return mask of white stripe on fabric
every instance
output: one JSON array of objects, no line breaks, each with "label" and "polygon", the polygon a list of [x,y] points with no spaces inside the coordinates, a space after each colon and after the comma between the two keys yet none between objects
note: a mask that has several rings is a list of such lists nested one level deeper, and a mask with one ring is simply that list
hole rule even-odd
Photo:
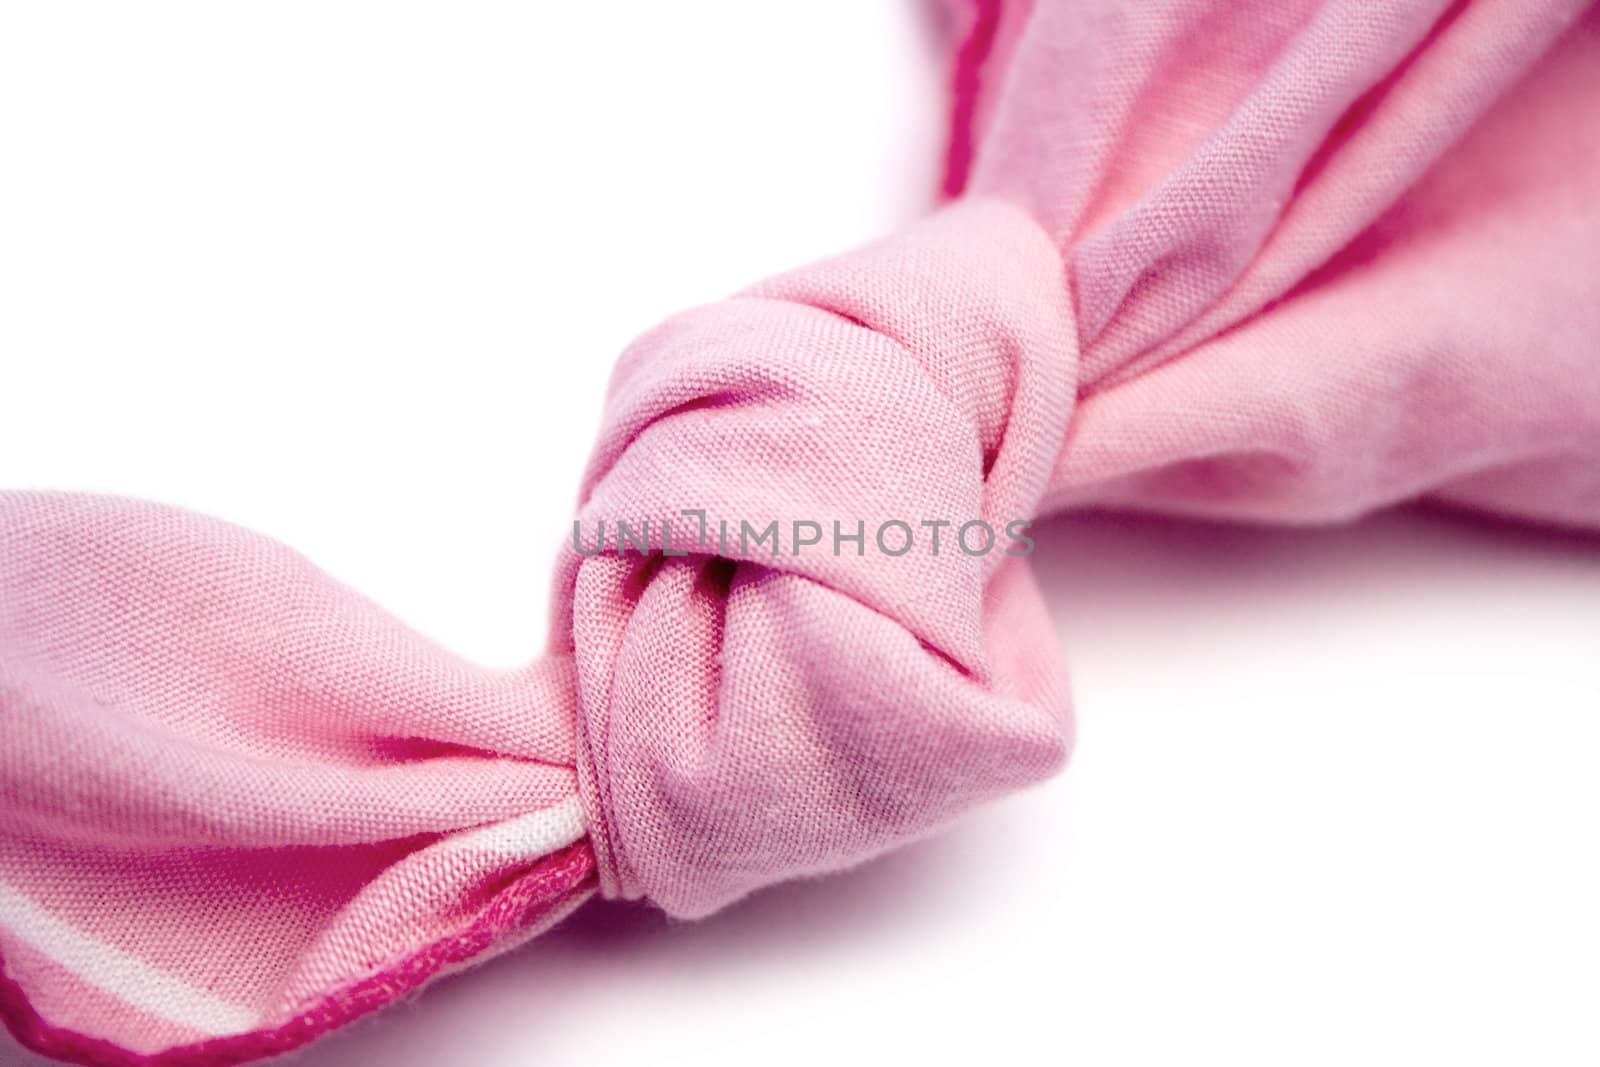
[{"label": "white stripe on fabric", "polygon": [[24,942],[85,982],[152,1016],[214,1036],[246,1032],[255,1027],[257,1012],[192,986],[121,949],[98,940],[78,930],[9,885],[0,882],[0,922]]},{"label": "white stripe on fabric", "polygon": [[556,806],[462,833],[448,840],[448,847],[489,853],[508,859],[533,859],[575,842],[586,834],[581,806],[576,796]]}]

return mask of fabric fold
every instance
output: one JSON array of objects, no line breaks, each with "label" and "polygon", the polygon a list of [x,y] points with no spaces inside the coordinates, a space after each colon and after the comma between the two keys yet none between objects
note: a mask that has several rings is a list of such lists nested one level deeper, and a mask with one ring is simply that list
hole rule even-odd
[{"label": "fabric fold", "polygon": [[121,1050],[110,1062],[212,1062],[191,1047],[227,1047],[234,1060],[268,1054],[307,1012],[338,1017],[388,983],[407,988],[462,961],[451,956],[463,937],[485,939],[481,951],[563,914],[593,891],[594,877],[576,793],[572,662],[555,657],[514,672],[487,671],[449,655],[278,543],[227,524],[157,504],[73,494],[0,493],[0,703],[6,740],[0,760],[0,950],[12,987],[43,999],[23,1014],[17,1000],[0,999],[11,1025],[45,1052],[104,1038]]},{"label": "fabric fold", "polygon": [[1071,702],[1053,627],[1029,569],[1029,520],[1065,508],[1109,507],[1279,523],[1338,522],[1402,500],[1434,500],[1519,519],[1600,530],[1600,14],[1579,0],[949,0],[953,94],[944,204],[905,231],[672,318],[621,355],[580,497],[573,545],[558,559],[548,654],[517,671],[489,671],[450,654],[272,540],[182,510],[114,498],[52,493],[0,493],[0,1012],[20,1041],[47,1054],[93,1064],[229,1064],[289,1049],[446,973],[525,941],[598,891],[699,918],[775,881],[843,869],[935,830],[974,805],[1048,777],[1072,751]]}]

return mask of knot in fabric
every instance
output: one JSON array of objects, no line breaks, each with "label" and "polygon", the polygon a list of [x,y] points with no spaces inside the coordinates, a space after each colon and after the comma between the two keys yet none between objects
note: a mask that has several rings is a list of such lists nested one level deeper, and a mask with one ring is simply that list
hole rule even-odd
[{"label": "knot in fabric", "polygon": [[678,315],[633,344],[617,364],[574,535],[559,570],[556,638],[577,660],[580,788],[607,894],[647,898],[679,918],[704,915],[764,884],[851,865],[931,829],[972,804],[1038,780],[1058,768],[1070,747],[1070,712],[1053,631],[1027,570],[1025,532],[1064,437],[1073,404],[1076,341],[1063,264],[1051,240],[1027,215],[997,200],[961,202],[876,245],[778,277],[726,301]]}]

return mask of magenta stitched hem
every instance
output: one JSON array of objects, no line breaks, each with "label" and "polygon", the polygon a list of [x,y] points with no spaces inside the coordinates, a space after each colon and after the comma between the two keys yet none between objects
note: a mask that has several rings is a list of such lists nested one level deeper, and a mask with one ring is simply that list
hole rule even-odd
[{"label": "magenta stitched hem", "polygon": [[511,932],[549,916],[593,888],[596,868],[588,841],[580,841],[548,857],[500,892],[465,929],[401,960],[397,965],[330,995],[275,1028],[214,1038],[153,1053],[136,1053],[108,1041],[52,1025],[41,1017],[18,982],[10,976],[0,955],[0,1016],[13,1036],[24,1046],[43,1055],[95,1067],[222,1067],[287,1052],[386,1005],[417,988],[447,968],[473,959]]},{"label": "magenta stitched hem", "polygon": [[951,114],[948,145],[941,191],[945,197],[953,198],[959,195],[966,185],[974,153],[976,112],[980,88],[980,72],[992,50],[1000,19],[1001,0],[973,0],[972,22],[955,51],[951,81]]}]

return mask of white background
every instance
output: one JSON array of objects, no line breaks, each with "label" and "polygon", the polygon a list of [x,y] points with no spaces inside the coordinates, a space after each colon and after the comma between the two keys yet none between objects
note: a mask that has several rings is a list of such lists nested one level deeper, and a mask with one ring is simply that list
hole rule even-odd
[{"label": "white background", "polygon": [[[614,354],[661,316],[890,229],[922,211],[936,182],[945,77],[920,10],[905,0],[601,4],[207,3],[0,4],[0,484],[132,493],[212,512],[283,539],[435,638],[482,663],[514,666],[542,646],[549,577]],[[425,1064],[1058,1061],[1083,1064],[1585,1063],[1600,1062],[1600,541],[1410,512],[1331,531],[1264,531],[1101,517],[1045,524],[1037,556],[1075,681],[1082,736],[1072,768],[1054,783],[976,814],[946,835],[844,876],[771,890],[699,925],[669,925],[648,909],[595,904],[552,935],[300,1054],[306,1067]],[[37,1062],[6,1045],[0,1063]]]}]

